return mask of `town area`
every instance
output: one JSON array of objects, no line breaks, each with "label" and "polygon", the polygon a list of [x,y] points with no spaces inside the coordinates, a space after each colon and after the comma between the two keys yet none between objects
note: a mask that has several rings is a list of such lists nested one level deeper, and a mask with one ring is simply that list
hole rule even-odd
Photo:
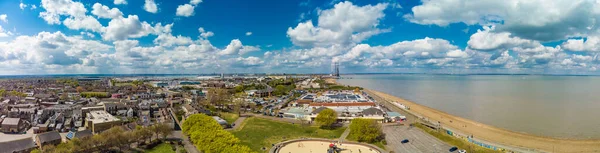
[{"label": "town area", "polygon": [[227,152],[302,152],[308,150],[322,152],[332,151],[342,152],[368,150],[375,152],[443,152],[456,148],[413,126],[414,121],[397,108],[390,109],[384,104],[379,102],[360,87],[339,85],[331,81],[330,76],[314,75],[221,75],[210,76],[173,76],[71,77],[9,79],[0,80],[0,132],[0,153],[27,152]]}]

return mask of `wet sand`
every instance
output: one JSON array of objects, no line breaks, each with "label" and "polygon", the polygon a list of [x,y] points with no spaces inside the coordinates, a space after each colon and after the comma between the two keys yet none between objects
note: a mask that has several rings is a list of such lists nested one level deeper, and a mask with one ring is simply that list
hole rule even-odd
[{"label": "wet sand", "polygon": [[[496,143],[508,146],[535,149],[536,151],[557,152],[600,152],[600,140],[585,140],[563,139],[544,137],[527,134],[519,133],[487,125],[470,120],[458,117],[409,101],[381,92],[365,89],[389,101],[395,101],[410,107],[410,112],[411,112],[426,118],[433,122],[440,121],[443,127],[448,127],[454,130],[458,130],[459,133],[473,135],[475,138],[494,143]],[[598,127],[589,127],[592,128],[600,128]],[[510,113],[510,111],[506,111],[506,113]]]}]

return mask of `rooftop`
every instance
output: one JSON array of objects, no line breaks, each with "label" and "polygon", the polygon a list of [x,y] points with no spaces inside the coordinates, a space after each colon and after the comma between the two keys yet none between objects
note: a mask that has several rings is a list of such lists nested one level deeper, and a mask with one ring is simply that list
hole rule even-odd
[{"label": "rooftop", "polygon": [[113,116],[107,112],[106,111],[102,111],[96,110],[98,111],[92,111],[88,113],[87,112],[87,116],[86,120],[91,121],[94,123],[101,123],[108,122],[119,121],[119,119]]},{"label": "rooftop", "polygon": [[18,125],[18,124],[20,120],[20,118],[6,118],[2,121],[2,125]]}]

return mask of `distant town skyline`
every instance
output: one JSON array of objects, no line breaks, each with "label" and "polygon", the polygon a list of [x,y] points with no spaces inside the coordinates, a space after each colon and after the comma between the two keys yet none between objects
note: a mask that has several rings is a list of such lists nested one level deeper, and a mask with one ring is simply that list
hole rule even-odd
[{"label": "distant town skyline", "polygon": [[331,64],[338,61],[340,73],[433,73],[456,74],[491,73],[526,74],[599,74],[600,29],[596,22],[600,20],[600,2],[585,0],[566,1],[518,0],[496,1],[492,0],[474,1],[425,0],[419,1],[389,0],[356,0],[350,1],[332,0],[266,0],[262,1],[210,0],[111,0],[99,1],[83,0],[79,1],[67,0],[0,1],[0,75],[63,74],[199,74],[222,73],[331,73]]}]

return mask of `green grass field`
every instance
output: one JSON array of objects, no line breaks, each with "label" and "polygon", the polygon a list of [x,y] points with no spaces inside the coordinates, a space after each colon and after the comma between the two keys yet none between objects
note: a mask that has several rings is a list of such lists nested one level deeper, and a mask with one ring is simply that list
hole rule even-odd
[{"label": "green grass field", "polygon": [[234,123],[239,117],[239,115],[235,113],[230,113],[222,112],[220,113],[221,117],[222,118],[228,122],[230,124]]},{"label": "green grass field", "polygon": [[467,152],[486,153],[501,153],[501,151],[497,151],[489,149],[479,146],[449,135],[444,133],[437,132],[437,131],[418,123],[414,125],[419,128],[420,128],[428,133],[433,136],[453,146],[455,146],[459,148],[459,149],[463,149],[467,151]]},{"label": "green grass field", "polygon": [[163,144],[158,145],[155,147],[151,149],[145,151],[145,153],[175,153],[175,151],[173,151],[171,145],[166,143],[161,143]]},{"label": "green grass field", "polygon": [[266,152],[261,150],[262,147],[266,147],[268,151],[268,149],[274,144],[287,140],[295,139],[303,137],[312,138],[323,138],[332,139],[339,138],[343,132],[344,132],[345,128],[340,128],[333,130],[326,130],[320,129],[315,126],[310,126],[287,123],[258,118],[251,117],[246,119],[240,129],[231,132],[243,142],[241,143],[248,146],[255,151],[260,152]]}]

